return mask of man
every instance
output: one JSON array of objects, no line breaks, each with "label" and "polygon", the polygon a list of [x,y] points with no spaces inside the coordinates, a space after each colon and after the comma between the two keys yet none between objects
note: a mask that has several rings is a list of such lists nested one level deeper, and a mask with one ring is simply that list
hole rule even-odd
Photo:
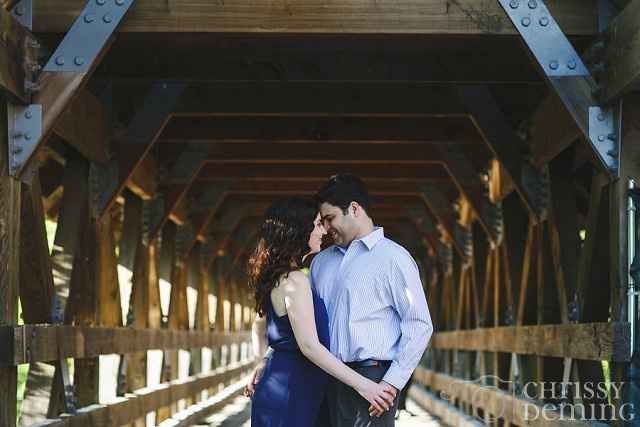
[{"label": "man", "polygon": [[[405,386],[426,348],[433,331],[430,315],[415,261],[403,247],[384,237],[383,228],[375,227],[369,213],[370,201],[366,186],[358,177],[350,174],[339,174],[329,179],[316,196],[323,225],[335,244],[319,253],[311,263],[311,283],[324,301],[328,310],[331,341],[330,350],[338,358],[363,375],[377,382],[385,382],[396,394]],[[356,391],[331,378],[327,396],[329,419],[320,420],[319,426],[329,427],[380,426],[394,426],[398,399],[394,399],[394,406],[378,418],[372,418],[368,402],[360,397]]]}]

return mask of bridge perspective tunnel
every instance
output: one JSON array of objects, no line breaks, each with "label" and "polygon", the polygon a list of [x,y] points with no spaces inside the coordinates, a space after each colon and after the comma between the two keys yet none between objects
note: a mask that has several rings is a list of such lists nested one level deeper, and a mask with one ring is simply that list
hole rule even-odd
[{"label": "bridge perspective tunnel", "polygon": [[[76,0],[0,1],[0,112],[0,338],[0,426],[249,426],[250,400],[240,395],[256,360],[252,347],[253,296],[247,285],[247,266],[265,209],[276,199],[295,195],[312,196],[331,175],[347,172],[361,176],[372,196],[370,215],[388,237],[405,247],[417,262],[435,331],[407,390],[410,401],[397,426],[496,426],[622,424],[632,419],[640,385],[631,376],[637,317],[635,183],[639,177],[640,98],[637,93],[638,45],[639,0],[530,0],[314,1]],[[588,393],[583,384],[601,385],[599,393]],[[557,395],[553,383],[570,392]]]}]

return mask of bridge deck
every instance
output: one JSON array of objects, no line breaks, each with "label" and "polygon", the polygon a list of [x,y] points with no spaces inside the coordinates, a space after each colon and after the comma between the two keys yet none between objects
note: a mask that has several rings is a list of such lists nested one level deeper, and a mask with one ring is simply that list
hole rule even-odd
[{"label": "bridge deck", "polygon": [[[251,427],[250,419],[251,407],[250,402],[247,398],[240,396],[222,410],[196,425],[198,427]],[[438,419],[427,412],[414,402],[410,398],[407,402],[407,409],[410,413],[402,411],[396,423],[396,427],[436,427],[445,426]]]}]

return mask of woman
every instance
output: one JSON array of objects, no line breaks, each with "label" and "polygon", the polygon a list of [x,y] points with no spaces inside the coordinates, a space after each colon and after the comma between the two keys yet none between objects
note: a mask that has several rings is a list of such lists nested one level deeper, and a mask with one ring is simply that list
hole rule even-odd
[{"label": "woman", "polygon": [[258,315],[266,318],[267,334],[272,353],[268,360],[262,377],[256,386],[253,396],[251,427],[314,427],[327,384],[327,373],[355,389],[364,398],[371,403],[378,412],[388,409],[388,402],[393,400],[384,387],[358,374],[333,356],[328,350],[329,342],[328,317],[324,303],[311,287],[303,261],[309,255],[319,251],[324,231],[314,201],[305,198],[293,197],[275,202],[267,211],[261,228],[257,247],[249,263],[249,283],[254,290]]}]

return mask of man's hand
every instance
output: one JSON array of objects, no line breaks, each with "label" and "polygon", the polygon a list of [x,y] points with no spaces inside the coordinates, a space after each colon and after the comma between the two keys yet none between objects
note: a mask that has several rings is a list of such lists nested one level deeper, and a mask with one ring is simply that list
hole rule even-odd
[{"label": "man's hand", "polygon": [[[398,391],[394,386],[384,381],[382,381],[379,383],[385,386],[387,391],[393,395],[394,399],[397,397]],[[383,413],[383,411],[377,410],[375,409],[373,405],[371,405],[369,409],[370,418],[371,417],[380,417]]]},{"label": "man's hand", "polygon": [[244,396],[251,398],[255,392],[255,386],[259,381],[261,377],[266,366],[266,359],[263,358],[260,362],[258,362],[251,376],[249,381],[246,385],[244,389]]}]

